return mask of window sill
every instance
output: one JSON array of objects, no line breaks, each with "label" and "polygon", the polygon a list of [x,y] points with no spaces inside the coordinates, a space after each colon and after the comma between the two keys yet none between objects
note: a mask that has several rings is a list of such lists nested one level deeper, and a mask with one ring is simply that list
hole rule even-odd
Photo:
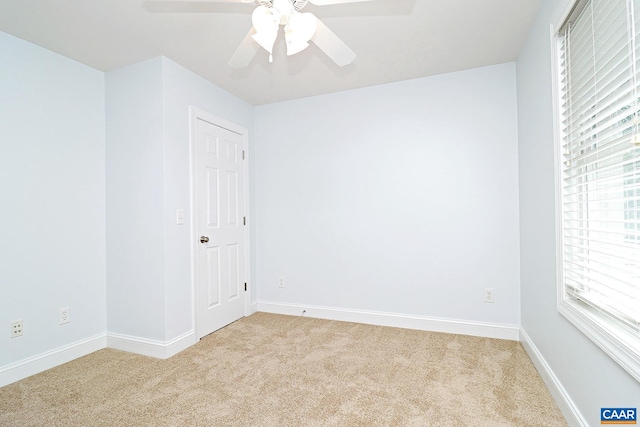
[{"label": "window sill", "polygon": [[596,310],[579,302],[561,298],[558,305],[558,311],[583,333],[626,370],[636,381],[640,382],[640,338],[636,336],[619,325],[599,315]]}]

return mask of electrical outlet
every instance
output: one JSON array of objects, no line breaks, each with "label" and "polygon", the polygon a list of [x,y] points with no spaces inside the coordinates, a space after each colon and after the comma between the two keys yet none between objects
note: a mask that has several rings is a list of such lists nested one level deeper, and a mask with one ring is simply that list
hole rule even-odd
[{"label": "electrical outlet", "polygon": [[19,337],[23,335],[23,321],[21,320],[15,320],[17,321],[10,322],[10,328],[11,338]]},{"label": "electrical outlet", "polygon": [[484,301],[486,303],[495,303],[495,299],[494,290],[493,288],[485,288],[484,290],[485,294]]},{"label": "electrical outlet", "polygon": [[60,325],[65,324],[70,322],[70,312],[68,307],[64,307],[66,308],[61,308],[59,311],[59,323]]},{"label": "electrical outlet", "polygon": [[283,276],[279,276],[279,280],[278,285],[279,288],[284,288],[285,286],[284,282],[284,278]]}]

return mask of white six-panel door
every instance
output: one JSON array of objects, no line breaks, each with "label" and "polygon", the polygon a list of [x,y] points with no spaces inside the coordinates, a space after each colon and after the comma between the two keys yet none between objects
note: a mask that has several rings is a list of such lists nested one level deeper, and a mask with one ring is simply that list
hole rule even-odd
[{"label": "white six-panel door", "polygon": [[245,260],[243,215],[244,211],[243,176],[243,139],[242,135],[198,118],[196,122],[196,199],[197,218],[195,226],[197,233],[197,292],[197,331],[200,338],[244,316],[245,298]]}]

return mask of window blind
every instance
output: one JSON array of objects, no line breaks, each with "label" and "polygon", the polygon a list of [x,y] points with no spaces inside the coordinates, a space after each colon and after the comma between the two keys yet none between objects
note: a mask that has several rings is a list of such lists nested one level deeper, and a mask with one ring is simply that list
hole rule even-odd
[{"label": "window blind", "polygon": [[595,315],[604,317],[640,338],[640,145],[634,142],[640,139],[639,93],[640,45],[637,34],[640,27],[640,0],[593,0],[581,3],[562,30],[559,56],[562,133],[561,161],[562,213],[562,271],[564,296],[585,306]]}]

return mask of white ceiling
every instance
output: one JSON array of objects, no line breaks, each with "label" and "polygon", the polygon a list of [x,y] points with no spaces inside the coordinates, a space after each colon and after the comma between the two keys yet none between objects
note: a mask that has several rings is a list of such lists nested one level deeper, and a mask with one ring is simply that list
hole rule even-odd
[{"label": "white ceiling", "polygon": [[286,56],[284,42],[280,36],[274,51],[274,63],[268,63],[268,54],[261,50],[248,68],[239,70],[230,69],[226,64],[251,26],[251,13],[256,4],[190,1],[99,0],[0,0],[0,30],[39,45],[102,71],[107,71],[162,55],[166,56],[251,104],[256,105],[439,74],[514,61],[522,47],[542,0],[383,0],[319,7],[308,4],[303,11],[313,12],[359,55],[354,64],[339,68],[315,46],[291,57]]}]

